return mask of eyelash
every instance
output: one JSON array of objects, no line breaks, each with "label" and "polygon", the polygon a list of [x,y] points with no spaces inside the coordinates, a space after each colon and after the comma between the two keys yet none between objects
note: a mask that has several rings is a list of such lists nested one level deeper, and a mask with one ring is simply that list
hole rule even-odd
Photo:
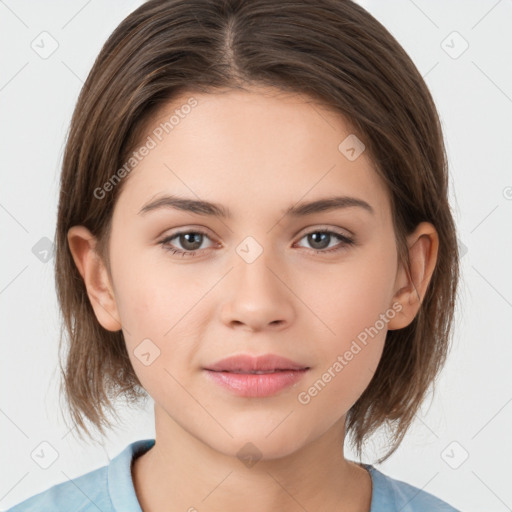
[{"label": "eyelash", "polygon": [[[203,235],[209,238],[206,232],[199,230],[187,230],[183,231],[177,232],[159,242],[163,249],[181,257],[193,257],[198,252],[203,250],[189,251],[174,248],[169,246],[169,242],[179,236],[185,234],[198,234]],[[335,253],[347,248],[349,246],[354,245],[355,241],[353,239],[334,231],[323,229],[317,229],[304,234],[300,239],[301,240],[308,235],[322,233],[333,235],[343,242],[340,246],[326,250],[323,250],[309,249],[317,254]]]}]

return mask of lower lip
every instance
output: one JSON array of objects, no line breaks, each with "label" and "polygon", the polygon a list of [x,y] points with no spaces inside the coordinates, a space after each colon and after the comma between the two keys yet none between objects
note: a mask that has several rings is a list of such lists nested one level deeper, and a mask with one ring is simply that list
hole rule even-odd
[{"label": "lower lip", "polygon": [[308,370],[297,370],[281,371],[265,374],[249,374],[222,372],[207,370],[205,371],[213,381],[237,395],[247,397],[264,397],[273,395],[291,386],[300,380]]}]

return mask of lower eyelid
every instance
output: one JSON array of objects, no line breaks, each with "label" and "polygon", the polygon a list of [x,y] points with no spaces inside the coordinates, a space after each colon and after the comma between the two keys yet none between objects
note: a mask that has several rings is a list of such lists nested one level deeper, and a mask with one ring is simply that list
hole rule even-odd
[{"label": "lower eyelid", "polygon": [[[215,248],[215,244],[218,245],[206,232],[191,229],[175,233],[163,239],[160,243],[165,250],[180,255],[185,256],[187,255],[192,256],[199,252],[203,252]],[[189,250],[177,248],[169,245],[170,241],[183,234],[191,234],[189,233],[200,234],[209,239],[213,242],[213,246],[202,249]],[[320,229],[309,231],[298,238],[298,242],[309,235],[315,233],[324,233],[333,236],[339,240],[339,243],[332,248],[316,249],[305,247],[300,247],[319,254],[324,253],[333,253],[355,244],[355,240],[348,236],[334,231],[318,228]]]},{"label": "lower eyelid", "polygon": [[214,246],[215,243],[210,236],[206,233],[201,231],[195,230],[188,230],[184,231],[181,231],[168,236],[163,239],[158,243],[166,249],[171,251],[180,252],[184,252],[192,254],[193,253],[203,251],[213,247],[210,247],[203,249],[187,250],[178,248],[170,247],[171,240],[173,240],[180,236],[180,235],[193,233],[202,235],[212,241]]},{"label": "lower eyelid", "polygon": [[329,248],[321,249],[305,248],[319,253],[327,253],[331,251],[333,252],[337,250],[337,249],[341,249],[347,246],[353,245],[356,242],[350,237],[333,231],[321,230],[317,230],[306,233],[299,238],[299,241],[311,234],[316,233],[323,233],[328,234],[335,238],[339,240],[338,244],[333,247]]}]

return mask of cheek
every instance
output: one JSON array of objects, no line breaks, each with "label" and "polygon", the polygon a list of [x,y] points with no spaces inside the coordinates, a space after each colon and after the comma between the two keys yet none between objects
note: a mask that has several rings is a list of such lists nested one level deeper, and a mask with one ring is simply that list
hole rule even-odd
[{"label": "cheek", "polygon": [[190,365],[188,361],[196,355],[199,347],[197,341],[204,329],[202,319],[208,317],[201,299],[211,284],[206,285],[199,282],[194,282],[191,273],[183,272],[184,266],[171,266],[162,256],[152,261],[142,254],[125,252],[119,245],[117,253],[112,252],[112,262],[116,272],[114,279],[116,283],[116,301],[123,328],[123,333],[128,353],[133,367],[144,388],[154,397],[158,396],[161,389],[178,393],[181,389],[172,378],[170,373],[180,382],[185,380]]},{"label": "cheek", "polygon": [[115,283],[116,302],[123,325],[128,332],[138,336],[159,338],[170,328],[173,317],[173,313],[179,305],[180,298],[186,290],[169,273],[162,264],[163,258],[155,262],[155,256],[160,256],[158,247],[145,248],[133,233],[128,230],[122,235],[112,238],[111,260],[113,272],[113,279]]},{"label": "cheek", "polygon": [[391,298],[395,275],[393,258],[383,255],[376,259],[368,250],[367,254],[361,253],[327,269],[323,272],[305,272],[296,280],[295,289],[304,302],[316,318],[316,321],[330,351],[343,349],[346,343],[377,323],[377,328],[385,337],[386,325],[378,320],[392,308]]},{"label": "cheek", "polygon": [[387,332],[387,323],[391,318],[386,321],[386,295],[373,279],[359,279],[353,276],[350,280],[346,280],[342,286],[333,287],[321,309],[323,322],[328,326],[315,344],[316,359],[318,363],[310,377],[299,390],[297,400],[313,416],[325,414],[324,427],[327,427],[348,411],[368,386],[378,366],[383,350]]},{"label": "cheek", "polygon": [[318,407],[319,414],[322,409],[332,407],[332,420],[349,409],[364,391],[374,375],[382,354],[388,328],[388,322],[394,317],[395,312],[390,301],[394,277],[394,253],[390,246],[387,251],[370,252],[331,268],[328,276],[316,274],[315,279],[302,276],[300,289],[305,301],[316,314],[321,333],[315,346],[318,365],[313,375],[301,388],[303,395],[298,397],[298,402],[312,410]]},{"label": "cheek", "polygon": [[317,422],[319,430],[326,430],[346,414],[367,388],[373,376],[382,352],[383,344],[380,340],[373,340],[371,345],[365,345],[357,341],[346,351],[335,352],[325,365],[321,366],[301,388],[297,390],[297,406],[303,414]]},{"label": "cheek", "polygon": [[116,301],[123,326],[130,333],[139,337],[160,338],[171,327],[170,322],[172,318],[171,313],[175,307],[176,297],[171,293],[162,293],[162,288],[166,290],[161,279],[153,279],[151,268],[143,271],[134,271],[126,273],[125,277],[122,277],[116,291]]}]

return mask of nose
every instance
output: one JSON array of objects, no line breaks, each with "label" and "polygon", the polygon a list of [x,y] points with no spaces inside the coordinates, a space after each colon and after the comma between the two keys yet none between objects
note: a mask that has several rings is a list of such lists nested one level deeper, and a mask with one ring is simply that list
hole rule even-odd
[{"label": "nose", "polygon": [[285,328],[292,323],[295,313],[293,301],[294,296],[286,282],[286,277],[276,264],[273,258],[273,263],[266,257],[265,252],[251,264],[242,260],[238,262],[226,278],[221,293],[223,297],[221,308],[221,318],[223,323],[231,328],[254,331],[261,331],[267,329],[280,330]]}]

